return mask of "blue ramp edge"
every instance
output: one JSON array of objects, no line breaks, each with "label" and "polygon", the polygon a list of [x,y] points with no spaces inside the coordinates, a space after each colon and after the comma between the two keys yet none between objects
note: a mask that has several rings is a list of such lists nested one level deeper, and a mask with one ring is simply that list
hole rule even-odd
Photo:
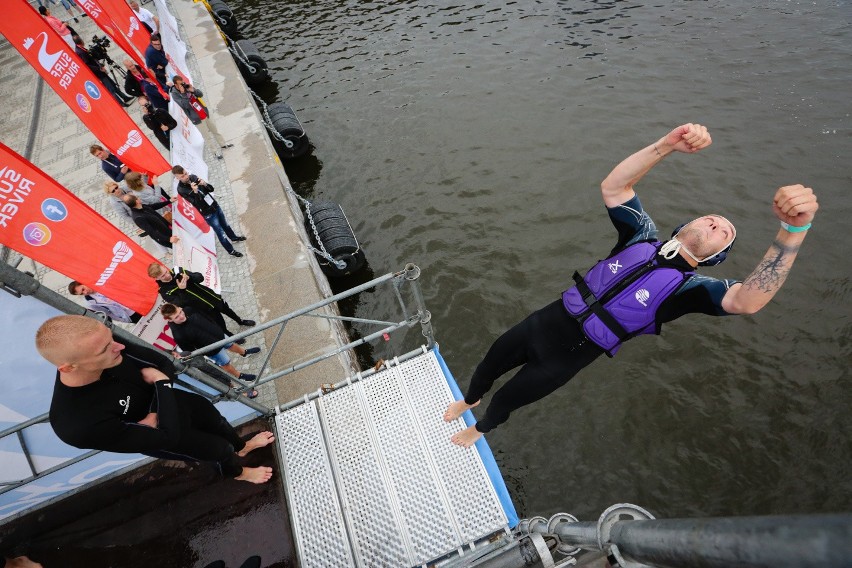
[{"label": "blue ramp edge", "polygon": [[[486,439],[483,435],[475,444],[475,448],[479,453],[488,475],[508,520],[509,527],[514,529],[519,522],[517,514],[507,488]],[[436,344],[434,352],[455,400],[461,400],[463,396],[453,376],[440,353]],[[468,426],[473,425],[476,421],[471,410],[468,410],[461,416]]]}]

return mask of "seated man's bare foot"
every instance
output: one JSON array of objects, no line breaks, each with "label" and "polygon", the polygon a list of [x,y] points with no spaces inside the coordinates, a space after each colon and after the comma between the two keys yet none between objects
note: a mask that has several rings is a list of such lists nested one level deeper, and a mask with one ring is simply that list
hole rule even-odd
[{"label": "seated man's bare foot", "polygon": [[463,399],[458,401],[455,401],[449,405],[443,416],[444,421],[450,422],[458,418],[466,411],[479,405],[480,401],[476,401],[473,405],[468,405]]},{"label": "seated man's bare foot", "polygon": [[5,568],[43,568],[42,564],[35,562],[31,560],[26,556],[23,556],[10,559],[6,559]]},{"label": "seated man's bare foot", "polygon": [[255,449],[267,446],[273,442],[275,438],[273,434],[268,431],[264,431],[257,434],[247,441],[245,447],[236,454],[239,456],[244,458],[247,454]]},{"label": "seated man's bare foot", "polygon": [[251,483],[260,484],[268,482],[272,476],[272,467],[261,466],[252,468],[248,467],[243,467],[240,475],[235,478],[237,480],[246,481]]},{"label": "seated man's bare foot", "polygon": [[466,448],[471,447],[483,434],[476,429],[474,424],[465,429],[453,435],[451,438],[453,444]]}]

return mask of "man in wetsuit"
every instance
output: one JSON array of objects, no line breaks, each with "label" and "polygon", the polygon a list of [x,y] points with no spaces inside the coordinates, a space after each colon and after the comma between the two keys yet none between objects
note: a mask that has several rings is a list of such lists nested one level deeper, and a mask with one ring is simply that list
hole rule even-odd
[{"label": "man in wetsuit", "polygon": [[64,315],[48,319],[36,333],[36,346],[40,354],[58,368],[50,412],[50,423],[59,439],[75,447],[123,453],[138,453],[166,459],[213,461],[220,465],[223,475],[252,483],[264,483],[271,478],[272,470],[268,467],[241,467],[239,460],[252,450],[266,446],[274,441],[272,432],[260,432],[245,443],[209,400],[194,393],[171,388],[175,375],[173,365],[167,356],[155,350],[116,342],[110,330],[97,320],[77,315]]},{"label": "man in wetsuit", "polygon": [[[511,411],[541,399],[569,381],[578,372],[605,352],[613,356],[623,342],[640,333],[659,333],[662,324],[691,312],[711,315],[752,314],[764,307],[776,294],[787,277],[819,204],[811,188],[800,185],[783,186],[774,195],[773,210],[782,226],[761,262],[744,281],[718,280],[693,273],[698,266],[719,264],[726,257],[736,235],[734,226],[721,215],[705,215],[679,228],[665,244],[659,242],[656,228],[632,188],[654,166],[671,153],[695,153],[711,145],[711,137],[704,126],[689,123],[676,128],[667,135],[622,161],[601,184],[603,198],[610,218],[618,232],[618,241],[609,258],[595,265],[585,277],[574,276],[578,284],[565,292],[562,298],[536,312],[497,339],[475,371],[464,399],[450,404],[443,419],[450,422],[479,404],[481,398],[501,375],[516,367],[522,368],[495,393],[481,421],[452,436],[452,443],[468,448],[485,433],[507,420]],[[630,259],[634,263],[636,272],[617,274]]]}]

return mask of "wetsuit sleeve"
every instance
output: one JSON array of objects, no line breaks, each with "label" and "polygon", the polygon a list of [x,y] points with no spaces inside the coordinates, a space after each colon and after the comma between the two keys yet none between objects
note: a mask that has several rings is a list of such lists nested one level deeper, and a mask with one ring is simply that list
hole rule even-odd
[{"label": "wetsuit sleeve", "polygon": [[608,215],[618,234],[617,243],[613,249],[613,253],[637,242],[644,241],[658,241],[658,232],[656,226],[651,218],[644,210],[637,195],[626,202],[614,207],[607,208]]},{"label": "wetsuit sleeve", "polygon": [[155,368],[162,372],[173,382],[176,378],[176,372],[174,366],[174,361],[172,357],[168,356],[158,349],[152,347],[150,348],[128,343],[125,350],[124,355],[133,359],[136,361],[136,366],[140,368],[151,367]]}]

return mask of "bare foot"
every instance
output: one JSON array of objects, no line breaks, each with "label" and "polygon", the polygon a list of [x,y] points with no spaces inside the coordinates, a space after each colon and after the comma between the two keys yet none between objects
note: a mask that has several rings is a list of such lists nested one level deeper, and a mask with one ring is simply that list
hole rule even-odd
[{"label": "bare foot", "polygon": [[275,438],[273,434],[268,431],[264,431],[257,434],[247,441],[245,447],[236,454],[242,458],[255,449],[267,446],[273,442]]},{"label": "bare foot", "polygon": [[243,467],[240,475],[235,478],[235,479],[257,484],[265,483],[271,479],[272,475],[272,467],[261,466],[252,468],[247,467]]},{"label": "bare foot", "polygon": [[6,568],[43,568],[42,564],[35,562],[31,560],[25,556],[13,558],[11,559],[7,559],[5,565]]},{"label": "bare foot", "polygon": [[449,405],[443,416],[444,421],[450,422],[458,418],[466,411],[479,405],[481,401],[477,401],[473,404],[469,405],[463,400],[455,401]]},{"label": "bare foot", "polygon": [[451,437],[451,442],[456,445],[466,448],[471,447],[483,434],[476,429],[474,424],[465,429],[455,434]]}]

